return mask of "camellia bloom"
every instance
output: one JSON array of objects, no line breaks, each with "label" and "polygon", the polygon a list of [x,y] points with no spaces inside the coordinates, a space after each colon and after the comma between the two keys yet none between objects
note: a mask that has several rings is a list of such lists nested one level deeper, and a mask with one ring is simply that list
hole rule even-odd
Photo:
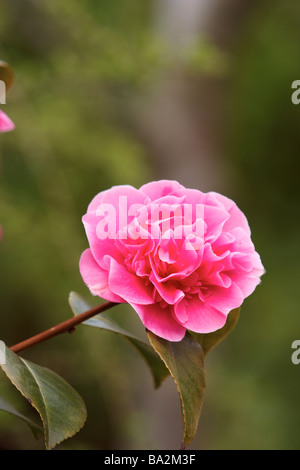
[{"label": "camellia bloom", "polygon": [[176,181],[161,180],[147,183],[138,190],[131,186],[116,186],[97,195],[90,204],[83,220],[90,248],[84,251],[80,260],[80,271],[83,279],[93,294],[112,302],[127,302],[134,308],[146,328],[161,337],[171,341],[179,341],[184,337],[186,330],[202,333],[212,332],[224,326],[228,313],[242,304],[244,299],[250,295],[259,283],[264,270],[259,256],[251,240],[250,230],[246,217],[232,200],[215,192],[203,193],[198,190],[185,188]]},{"label": "camellia bloom", "polygon": [[15,127],[14,123],[11,120],[4,112],[0,110],[0,132],[7,132],[13,130]]}]

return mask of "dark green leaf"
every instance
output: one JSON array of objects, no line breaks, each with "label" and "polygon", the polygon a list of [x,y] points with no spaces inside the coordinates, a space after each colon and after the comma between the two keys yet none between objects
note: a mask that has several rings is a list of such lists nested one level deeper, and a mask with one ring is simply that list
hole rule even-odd
[{"label": "dark green leaf", "polygon": [[35,438],[39,438],[43,435],[43,431],[42,427],[26,416],[18,411],[15,407],[4,398],[0,395],[0,410],[4,411],[19,418],[25,422],[28,425],[32,432]]},{"label": "dark green leaf", "polygon": [[[103,330],[114,332],[122,336],[134,349],[138,351],[149,367],[154,380],[155,388],[159,387],[162,382],[169,374],[168,370],[151,346],[124,329],[101,313],[84,322],[84,324],[102,329]],[[92,305],[76,293],[71,291],[69,298],[69,302],[73,312],[77,315],[82,313],[92,308]]]},{"label": "dark green leaf", "polygon": [[193,335],[198,342],[202,346],[204,354],[205,355],[213,348],[224,339],[226,338],[228,334],[232,331],[238,321],[240,312],[240,307],[231,311],[228,316],[226,323],[224,327],[214,332],[205,334],[193,333]]},{"label": "dark green leaf", "polygon": [[184,447],[190,444],[194,438],[197,430],[203,402],[205,387],[204,357],[202,348],[189,332],[186,332],[184,339],[179,342],[171,342],[156,336],[152,333],[148,332],[149,341],[164,362],[175,382],[180,396],[183,421],[183,436],[182,443]]},{"label": "dark green leaf", "polygon": [[86,410],[84,402],[77,392],[63,379],[58,375],[50,370],[23,359],[6,347],[6,359],[5,364],[1,364],[2,369],[13,384],[20,392],[38,412],[43,422],[45,438],[46,448],[51,449],[61,442],[77,433],[83,427],[86,417]]}]

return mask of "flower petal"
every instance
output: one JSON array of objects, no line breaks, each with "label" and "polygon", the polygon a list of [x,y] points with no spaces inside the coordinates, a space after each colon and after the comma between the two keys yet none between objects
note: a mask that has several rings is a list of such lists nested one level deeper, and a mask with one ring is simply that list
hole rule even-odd
[{"label": "flower petal", "polygon": [[172,307],[168,306],[165,308],[161,308],[160,304],[158,303],[150,305],[140,305],[131,303],[132,306],[138,314],[142,322],[146,328],[158,336],[170,341],[178,341],[182,340],[186,332],[186,328],[178,323],[173,317],[172,312]]},{"label": "flower petal", "polygon": [[146,199],[144,194],[141,194],[139,190],[129,185],[121,185],[119,186],[114,186],[108,190],[103,191],[96,195],[91,202],[88,207],[87,213],[96,212],[101,204],[111,204],[115,209],[119,208],[121,203],[121,210],[127,209],[134,204],[140,203],[141,204],[145,204]]},{"label": "flower petal", "polygon": [[89,288],[92,294],[96,295],[104,299],[114,302],[125,302],[122,298],[112,292],[111,291],[108,286],[108,272],[103,270],[96,262],[94,258],[90,249],[86,249],[82,254],[80,260],[79,267],[82,278]]},{"label": "flower petal", "polygon": [[153,273],[151,273],[150,278],[150,280],[156,288],[158,292],[162,298],[164,300],[170,305],[176,304],[175,303],[179,300],[184,297],[184,293],[179,289],[174,286],[171,282],[160,282],[157,278]]},{"label": "flower petal", "polygon": [[153,303],[154,299],[154,291],[153,286],[149,283],[147,286],[147,280],[139,277],[134,274],[130,273],[125,267],[121,265],[115,260],[111,259],[110,265],[109,278],[109,286],[112,291],[124,299],[129,303],[136,303],[145,305]]},{"label": "flower petal", "polygon": [[[87,213],[82,219],[91,250],[95,259],[99,264],[102,268],[107,270],[109,267],[105,261],[105,256],[107,255],[112,257],[116,259],[121,263],[124,258],[122,254],[116,247],[116,236],[112,227],[111,230],[108,224],[106,228],[102,223],[100,218],[95,215],[95,213]],[[107,230],[107,235],[105,239],[103,233]]]},{"label": "flower petal", "polygon": [[213,286],[209,286],[209,291],[210,295],[207,297],[206,302],[207,304],[224,313],[224,314],[228,314],[231,310],[235,308],[240,307],[243,302],[244,298],[242,291],[236,282],[232,282],[229,287]]},{"label": "flower petal", "polygon": [[190,299],[184,299],[175,305],[174,312],[177,319],[184,327],[192,331],[200,333],[209,333],[217,330],[223,327],[226,322],[226,315],[207,303],[203,302],[196,296]]},{"label": "flower petal", "polygon": [[234,228],[238,227],[243,228],[248,235],[251,234],[249,225],[247,219],[243,213],[238,207],[235,202],[223,195],[219,194],[215,192],[211,192],[207,195],[214,198],[224,206],[226,210],[230,215],[230,217],[224,225],[224,231],[230,231]]},{"label": "flower petal", "polygon": [[160,180],[158,181],[154,181],[146,184],[140,187],[140,191],[147,195],[152,201],[154,201],[162,197],[174,194],[179,191],[186,189],[176,181],[168,180]]},{"label": "flower petal", "polygon": [[11,120],[4,112],[0,110],[0,132],[8,132],[14,129],[15,127],[14,123]]}]

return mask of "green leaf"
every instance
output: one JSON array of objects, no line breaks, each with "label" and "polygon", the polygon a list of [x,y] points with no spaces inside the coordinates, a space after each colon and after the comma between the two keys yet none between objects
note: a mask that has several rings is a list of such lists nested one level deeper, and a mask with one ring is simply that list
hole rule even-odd
[{"label": "green leaf", "polygon": [[14,74],[12,68],[5,62],[0,60],[0,80],[1,80],[5,83],[6,89],[7,90],[9,89],[14,81]]},{"label": "green leaf", "polygon": [[202,348],[188,331],[181,342],[171,342],[161,338],[148,331],[148,337],[150,342],[155,350],[164,362],[176,384],[180,396],[183,421],[183,430],[182,447],[189,445],[195,437],[197,430],[203,402],[205,387],[204,355]]},{"label": "green leaf", "polygon": [[224,339],[226,338],[228,334],[232,331],[236,324],[239,318],[240,312],[240,306],[239,308],[232,310],[229,314],[226,321],[225,326],[215,332],[203,334],[197,333],[193,333],[194,338],[199,342],[203,349],[204,355],[208,354],[207,353]]},{"label": "green leaf", "polygon": [[15,407],[4,398],[0,395],[0,411],[4,411],[21,419],[22,420],[28,425],[32,432],[35,438],[37,439],[43,435],[43,431],[42,427],[26,416],[18,411]]},{"label": "green leaf", "polygon": [[82,427],[86,419],[86,410],[84,402],[80,396],[67,382],[54,372],[48,369],[35,364],[20,357],[16,354],[6,347],[5,352],[6,353],[5,364],[0,364],[3,370],[12,383],[38,412],[43,423],[46,448],[51,449],[61,442],[77,433]]},{"label": "green leaf", "polygon": [[[100,329],[113,332],[122,336],[134,349],[138,351],[147,364],[152,374],[154,382],[155,388],[159,387],[164,379],[169,375],[169,371],[165,366],[163,362],[150,345],[146,343],[121,327],[116,323],[104,315],[103,314],[99,314],[84,322],[85,325],[96,327]],[[69,301],[72,310],[75,315],[80,314],[94,307],[90,304],[78,294],[74,292],[70,292]]]}]

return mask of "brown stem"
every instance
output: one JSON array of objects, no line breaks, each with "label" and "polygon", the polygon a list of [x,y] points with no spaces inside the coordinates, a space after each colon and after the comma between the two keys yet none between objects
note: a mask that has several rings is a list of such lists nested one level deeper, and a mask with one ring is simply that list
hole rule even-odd
[{"label": "brown stem", "polygon": [[53,327],[15,345],[10,348],[13,352],[17,353],[26,349],[36,344],[40,343],[49,339],[55,336],[65,332],[71,332],[75,330],[75,326],[96,315],[109,309],[118,304],[113,302],[106,302],[91,309],[73,317]]}]

